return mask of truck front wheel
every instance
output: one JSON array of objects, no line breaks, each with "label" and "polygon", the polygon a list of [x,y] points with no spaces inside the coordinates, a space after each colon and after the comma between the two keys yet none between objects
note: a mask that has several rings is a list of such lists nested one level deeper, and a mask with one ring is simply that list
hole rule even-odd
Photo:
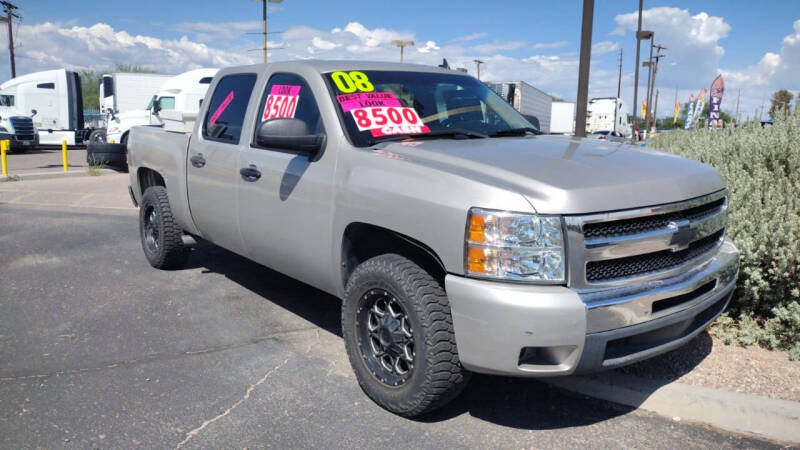
[{"label": "truck front wheel", "polygon": [[173,218],[166,189],[162,186],[150,186],[145,192],[142,198],[139,214],[139,223],[141,243],[146,257],[151,266],[161,269],[168,269],[180,267],[185,263],[188,257],[188,250],[182,240],[183,231]]},{"label": "truck front wheel", "polygon": [[397,254],[386,254],[367,260],[355,269],[347,284],[343,305],[342,322],[344,340],[349,359],[362,390],[379,405],[394,413],[405,416],[418,416],[442,406],[457,396],[467,384],[470,374],[459,362],[448,299],[441,285],[425,271],[413,262]]}]

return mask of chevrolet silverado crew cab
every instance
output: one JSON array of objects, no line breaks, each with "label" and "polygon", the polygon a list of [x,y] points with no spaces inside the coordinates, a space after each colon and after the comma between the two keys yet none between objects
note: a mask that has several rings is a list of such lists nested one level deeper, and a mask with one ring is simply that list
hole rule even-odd
[{"label": "chevrolet silverado crew cab", "polygon": [[154,268],[179,268],[188,258],[184,234],[201,238],[342,298],[342,334],[348,357],[362,390],[382,407],[407,417],[422,414],[446,403],[462,390],[473,372],[523,377],[563,376],[619,367],[674,349],[698,334],[724,310],[732,295],[738,273],[738,251],[725,236],[728,202],[725,184],[715,169],[697,162],[620,143],[541,134],[511,106],[475,78],[457,71],[404,64],[344,61],[304,61],[226,68],[213,78],[192,133],[175,133],[152,127],[134,127],[129,140],[130,191],[139,209],[140,235],[145,256]]}]

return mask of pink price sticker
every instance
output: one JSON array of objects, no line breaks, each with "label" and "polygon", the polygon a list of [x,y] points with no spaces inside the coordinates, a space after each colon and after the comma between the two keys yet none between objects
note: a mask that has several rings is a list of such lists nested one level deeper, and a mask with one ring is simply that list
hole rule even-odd
[{"label": "pink price sticker", "polygon": [[372,107],[401,107],[402,105],[392,92],[370,92],[366,93],[358,93],[337,95],[337,100],[340,104],[344,112],[348,112],[354,109]]},{"label": "pink price sticker", "polygon": [[296,111],[301,86],[293,85],[273,85],[267,98],[262,115],[262,121],[279,118],[294,118]]},{"label": "pink price sticker", "polygon": [[217,108],[212,115],[209,120],[209,126],[214,126],[217,121],[221,115],[234,99],[234,93],[235,92],[231,91]]}]

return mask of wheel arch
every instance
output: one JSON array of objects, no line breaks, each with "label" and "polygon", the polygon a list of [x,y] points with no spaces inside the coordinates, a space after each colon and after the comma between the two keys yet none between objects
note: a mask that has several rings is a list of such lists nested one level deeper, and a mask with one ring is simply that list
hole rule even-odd
[{"label": "wheel arch", "polygon": [[143,196],[148,187],[153,186],[161,186],[166,188],[166,184],[164,179],[161,174],[154,170],[147,167],[140,167],[137,171],[137,181],[138,179],[141,195]]},{"label": "wheel arch", "polygon": [[447,270],[442,260],[431,247],[416,239],[394,230],[363,222],[352,222],[346,227],[341,240],[341,285],[343,289],[352,273],[358,265],[369,259],[380,255],[392,253],[404,256],[418,265],[426,271],[443,286]]}]

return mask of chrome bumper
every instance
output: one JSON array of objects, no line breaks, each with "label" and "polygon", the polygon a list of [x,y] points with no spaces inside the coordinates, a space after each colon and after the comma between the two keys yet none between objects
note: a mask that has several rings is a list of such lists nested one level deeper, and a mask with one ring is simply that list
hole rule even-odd
[{"label": "chrome bumper", "polygon": [[732,295],[738,272],[738,251],[727,239],[708,260],[686,272],[664,279],[604,290],[581,293],[563,286],[536,286],[485,281],[450,275],[446,276],[445,283],[450,303],[460,360],[466,368],[477,372],[517,376],[550,376],[597,371],[632,363],[676,348],[699,333],[725,309]]}]

